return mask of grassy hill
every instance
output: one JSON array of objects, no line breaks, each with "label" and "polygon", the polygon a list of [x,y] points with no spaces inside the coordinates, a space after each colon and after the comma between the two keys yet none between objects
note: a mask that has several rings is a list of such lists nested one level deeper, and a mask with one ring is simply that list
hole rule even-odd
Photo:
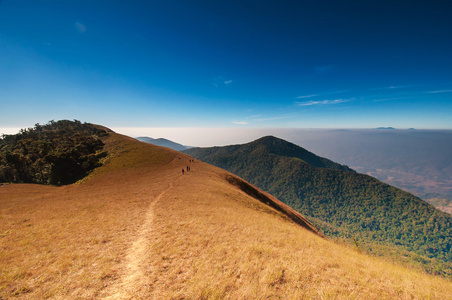
[{"label": "grassy hill", "polygon": [[[0,186],[0,296],[5,299],[255,299],[449,299],[452,288],[452,281],[410,270],[360,253],[355,249],[323,239],[307,222],[304,227],[292,221],[302,217],[279,203],[276,199],[225,171],[196,160],[190,164],[191,157],[169,149],[139,142],[130,138],[110,132],[102,140],[109,155],[102,165],[77,183],[58,187],[33,184],[5,184]],[[181,171],[189,165],[192,170],[182,175]]]},{"label": "grassy hill", "polygon": [[435,274],[452,275],[452,216],[442,212],[413,195],[383,183],[370,176],[357,173],[347,168],[317,156],[296,145],[274,137],[265,137],[247,144],[208,148],[193,148],[185,152],[199,159],[225,169],[247,180],[275,196],[301,213],[305,215],[329,237],[344,238],[350,242],[359,244],[361,249],[374,254],[390,256],[398,260],[413,264]]}]

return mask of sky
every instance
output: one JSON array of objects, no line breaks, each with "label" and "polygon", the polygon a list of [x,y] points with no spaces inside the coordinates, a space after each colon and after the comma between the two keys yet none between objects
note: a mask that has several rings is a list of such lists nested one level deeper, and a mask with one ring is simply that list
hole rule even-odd
[{"label": "sky", "polygon": [[38,123],[44,124],[51,120],[72,119],[104,125],[118,132],[134,136],[164,137],[165,132],[207,133],[223,135],[291,128],[367,128],[386,127],[426,129],[452,129],[452,10],[446,1],[332,1],[228,1],[168,0],[164,1],[106,0],[0,0],[0,133],[6,133]]}]

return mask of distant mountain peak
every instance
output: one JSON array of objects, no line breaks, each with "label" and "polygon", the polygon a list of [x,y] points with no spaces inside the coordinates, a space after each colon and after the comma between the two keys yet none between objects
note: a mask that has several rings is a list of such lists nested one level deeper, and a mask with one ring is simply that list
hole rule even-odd
[{"label": "distant mountain peak", "polygon": [[255,142],[262,142],[266,141],[277,140],[287,142],[287,141],[281,139],[271,135],[267,135],[269,136],[264,136],[254,141]]},{"label": "distant mountain peak", "polygon": [[190,148],[183,145],[164,138],[159,138],[155,139],[150,137],[137,137],[136,139],[142,142],[153,144],[159,146],[170,148],[177,151],[182,151]]},{"label": "distant mountain peak", "polygon": [[265,136],[245,145],[254,146],[261,145],[265,147],[270,153],[281,156],[297,158],[302,160],[310,165],[314,167],[326,168],[344,170],[353,171],[346,166],[341,165],[330,160],[316,155],[313,153],[295,144],[279,138],[272,136]]},{"label": "distant mountain peak", "polygon": [[350,171],[354,172],[355,171],[346,166],[334,162],[326,158],[321,157],[297,145],[277,137],[271,136],[269,135],[245,144],[233,145],[221,147],[201,148],[193,148],[183,152],[185,152],[196,156],[195,153],[199,154],[209,161],[206,155],[214,157],[220,155],[224,157],[224,163],[228,163],[227,157],[229,157],[235,153],[240,153],[241,156],[245,157],[252,156],[257,158],[261,158],[265,156],[270,155],[281,157],[285,157],[298,159],[307,164],[313,167]]}]

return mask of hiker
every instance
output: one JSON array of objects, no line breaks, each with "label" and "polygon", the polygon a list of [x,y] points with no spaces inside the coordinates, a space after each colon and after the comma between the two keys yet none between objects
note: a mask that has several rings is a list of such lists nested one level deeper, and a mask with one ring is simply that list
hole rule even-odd
[{"label": "hiker", "polygon": [[184,175],[184,169],[182,169],[182,175]]}]

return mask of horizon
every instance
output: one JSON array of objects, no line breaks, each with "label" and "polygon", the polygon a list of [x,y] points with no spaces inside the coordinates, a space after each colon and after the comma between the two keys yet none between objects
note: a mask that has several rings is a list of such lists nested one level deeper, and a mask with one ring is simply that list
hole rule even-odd
[{"label": "horizon", "polygon": [[330,0],[319,3],[256,1],[219,3],[199,0],[188,3],[178,0],[163,2],[117,1],[113,2],[97,1],[71,3],[63,1],[0,0],[0,106],[0,128],[27,128],[36,123],[44,124],[50,120],[66,119],[99,124],[112,128],[324,128],[373,128],[390,126],[396,128],[452,129],[452,40],[452,28],[446,3],[422,3],[381,1],[376,3],[349,2],[345,4]]},{"label": "horizon", "polygon": [[[125,135],[133,138],[144,137],[148,137],[156,139],[163,138],[182,145],[190,147],[210,147],[243,144],[251,142],[265,136],[274,136],[288,141],[304,147],[299,140],[306,137],[308,141],[321,140],[326,138],[318,133],[341,133],[345,132],[390,133],[443,132],[452,133],[452,129],[433,129],[411,128],[312,128],[238,128],[214,127],[210,128],[192,127],[182,127],[178,128],[170,127],[158,127],[154,128],[140,127],[107,127],[117,133]],[[0,135],[18,134],[21,129],[27,129],[35,127],[31,125],[30,126],[9,128],[0,128]]]}]

